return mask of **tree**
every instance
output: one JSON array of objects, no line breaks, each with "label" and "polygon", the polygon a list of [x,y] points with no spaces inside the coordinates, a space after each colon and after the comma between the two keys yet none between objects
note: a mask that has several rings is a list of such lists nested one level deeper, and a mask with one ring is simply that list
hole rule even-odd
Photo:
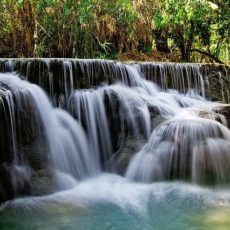
[{"label": "tree", "polygon": [[163,30],[167,37],[173,41],[173,46],[179,49],[181,56],[182,61],[190,61],[192,48],[197,39],[200,39],[204,46],[209,45],[210,33],[211,17],[209,13],[212,9],[206,1],[202,0],[191,0],[187,1],[181,0],[177,1],[173,0],[165,0],[160,2],[160,8],[156,11],[153,19],[157,30]]},{"label": "tree", "polygon": [[183,61],[213,61],[218,62],[229,61],[230,49],[229,41],[230,33],[230,4],[229,0],[137,0],[20,0],[0,0],[0,54],[4,57],[68,57],[91,58],[116,58],[118,54],[132,51],[147,52],[151,53],[154,41],[156,50],[168,54],[180,53],[180,59]]}]

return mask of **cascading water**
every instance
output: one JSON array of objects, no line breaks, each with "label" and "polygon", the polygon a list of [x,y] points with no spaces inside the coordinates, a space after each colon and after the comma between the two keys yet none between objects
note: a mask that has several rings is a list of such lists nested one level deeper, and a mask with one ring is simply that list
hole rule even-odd
[{"label": "cascading water", "polygon": [[[0,206],[0,226],[5,230],[10,227],[24,229],[57,229],[61,228],[70,229],[110,229],[210,229],[210,225],[219,227],[219,223],[210,222],[218,209],[222,213],[225,223],[230,209],[230,194],[228,184],[230,180],[230,131],[226,126],[229,122],[219,113],[226,105],[205,99],[211,79],[209,79],[201,65],[183,64],[152,64],[148,63],[124,64],[108,61],[80,60],[32,60],[6,62],[0,66],[3,72],[21,70],[26,72],[25,80],[20,79],[15,73],[0,74],[0,116],[1,120],[0,135],[0,202],[7,201]],[[221,96],[226,100],[227,91],[222,80]],[[218,187],[201,187],[208,184]],[[40,87],[44,89],[50,97],[49,99]],[[29,196],[23,199],[19,196]],[[230,228],[230,222],[225,225]],[[39,85],[31,84],[28,80]],[[202,222],[206,218],[208,222]]]},{"label": "cascading water", "polygon": [[[195,92],[195,94],[201,95],[212,99],[222,101],[226,103],[230,103],[229,96],[230,81],[229,74],[229,67],[222,65],[217,66],[206,64],[166,63],[131,63],[126,65],[112,61],[86,60],[72,59],[11,59],[7,60],[2,59],[0,62],[0,72],[17,71],[28,80],[36,84],[38,84],[48,92],[52,99],[55,105],[67,100],[66,96],[70,93],[71,89],[81,88],[89,88],[93,86],[97,86],[106,82],[110,84],[116,82],[121,82],[122,84],[135,86],[137,84],[136,80],[132,77],[134,72],[138,71],[142,78],[152,81],[164,90],[174,89],[184,94],[186,94],[191,91]],[[138,83],[144,85],[144,81],[139,80]]]},{"label": "cascading water", "polygon": [[[77,179],[81,179],[90,175],[94,175],[97,167],[95,162],[90,159],[90,152],[88,148],[86,137],[82,129],[76,121],[67,113],[59,109],[54,109],[51,105],[46,95],[38,86],[30,84],[27,82],[22,80],[15,76],[8,74],[0,74],[0,84],[12,91],[12,93],[8,93],[5,97],[9,108],[7,116],[9,116],[10,124],[10,129],[14,155],[13,158],[13,164],[17,165],[18,160],[17,151],[17,141],[15,130],[16,123],[22,123],[21,117],[15,118],[15,113],[23,109],[28,109],[29,105],[31,110],[36,111],[34,115],[29,118],[40,121],[40,127],[30,127],[36,132],[41,132],[43,133],[38,135],[44,135],[47,146],[47,152],[45,154],[51,157],[51,163],[56,171],[56,175],[57,183],[60,189],[64,187],[62,180],[67,180],[67,177],[63,179],[58,177],[61,175],[63,177],[66,173],[70,179],[70,177]],[[26,101],[24,107],[20,106],[23,100]],[[26,126],[30,124],[22,124]],[[91,152],[93,155],[93,151],[91,148]],[[67,185],[66,181],[63,182]],[[28,116],[31,114],[25,114]],[[24,127],[18,127],[22,129]]]},{"label": "cascading water", "polygon": [[89,150],[91,154],[91,161],[96,165],[95,171],[100,171],[100,161],[105,162],[111,154],[112,152],[110,135],[107,118],[104,105],[103,96],[102,92],[100,90],[96,91],[92,91],[78,91],[74,92],[70,98],[69,106],[71,110],[75,117],[79,120],[80,124],[86,128],[89,141]]},{"label": "cascading water", "polygon": [[230,156],[229,152],[230,142],[230,134],[228,129],[214,121],[196,117],[188,116],[185,118],[174,118],[159,125],[153,132],[147,144],[142,148],[140,152],[136,154],[129,166],[126,176],[132,179],[144,182],[150,182],[156,180],[185,179],[195,182],[200,182],[210,180],[216,180],[215,183],[225,182],[229,181],[230,175]]},{"label": "cascading water", "polygon": [[[204,98],[205,96],[205,85],[208,85],[208,81],[207,77],[202,75],[202,72],[201,65],[197,64],[198,65],[188,64],[166,63],[167,64],[159,63],[155,69],[154,65],[148,64],[149,63],[141,65],[140,64],[140,68],[144,73],[149,80],[153,80],[154,82],[158,82],[161,87],[165,89],[172,88],[180,90],[180,92],[185,93],[192,89],[196,91],[197,94],[201,94]],[[160,80],[159,78],[158,76],[160,76]]]}]

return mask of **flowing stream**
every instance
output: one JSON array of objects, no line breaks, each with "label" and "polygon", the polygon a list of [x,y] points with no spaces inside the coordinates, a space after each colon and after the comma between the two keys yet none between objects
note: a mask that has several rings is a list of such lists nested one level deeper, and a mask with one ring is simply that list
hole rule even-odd
[{"label": "flowing stream", "polygon": [[[39,73],[40,79],[33,85],[30,73],[36,71],[27,64],[27,76],[20,76],[15,71],[16,62],[6,62],[4,73],[0,73],[0,153],[0,230],[32,230],[36,229],[49,230],[88,230],[105,230],[142,229],[151,230],[179,229],[203,230],[230,229],[230,133],[228,122],[220,111],[226,104],[209,101],[206,97],[207,77],[201,73],[199,66],[187,65],[158,66],[158,72],[153,74],[151,66],[105,62],[99,62],[100,70],[91,66],[89,61],[82,61],[78,67],[91,84],[102,75],[108,77],[95,87],[79,87],[75,74],[77,64],[71,60],[63,60],[62,67],[63,73],[58,90],[55,84],[55,75],[52,71],[52,61],[45,60],[47,75]],[[108,81],[112,73],[113,82]],[[166,79],[169,72],[171,80]],[[44,77],[48,77],[46,86]]]}]

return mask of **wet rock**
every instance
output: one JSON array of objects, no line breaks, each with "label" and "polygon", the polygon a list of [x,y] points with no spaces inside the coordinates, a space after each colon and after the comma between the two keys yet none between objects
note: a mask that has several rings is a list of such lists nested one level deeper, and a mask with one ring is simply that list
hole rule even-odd
[{"label": "wet rock", "polygon": [[35,171],[32,173],[31,184],[31,195],[36,196],[46,195],[51,193],[54,192],[54,185],[53,174],[51,168],[47,167],[37,171]]},{"label": "wet rock", "polygon": [[148,105],[148,109],[150,114],[151,123],[152,125],[151,130],[152,130],[159,125],[164,121],[166,120],[161,114],[161,113],[158,107],[156,106]]},{"label": "wet rock", "polygon": [[228,106],[224,106],[217,110],[217,112],[225,117],[226,121],[226,125],[229,129],[230,127],[230,105],[226,105]]},{"label": "wet rock", "polygon": [[225,105],[218,107],[211,110],[203,110],[199,112],[199,116],[204,118],[214,120],[219,122],[225,126],[229,128],[230,128],[230,106],[228,105]]},{"label": "wet rock", "polygon": [[6,163],[1,163],[0,166],[0,173],[1,177],[0,182],[0,203],[18,196],[18,195],[23,196],[32,194],[31,193],[31,186],[30,184],[31,174],[30,170],[26,166]]},{"label": "wet rock", "polygon": [[[51,188],[53,186],[52,175],[51,171],[48,166],[49,164],[49,158],[47,144],[45,140],[45,136],[43,132],[43,128],[34,108],[29,100],[24,95],[20,95],[20,92],[15,92],[9,88],[1,87],[0,88],[0,122],[1,120],[0,132],[0,202],[19,197],[33,194],[42,195],[52,191]],[[44,184],[42,181],[44,178]]]},{"label": "wet rock", "polygon": [[226,65],[222,65],[206,64],[202,66],[204,75],[208,84],[206,88],[206,96],[212,100],[214,101],[218,101],[226,103],[230,103],[230,90],[229,92],[230,86],[230,67]]},{"label": "wet rock", "polygon": [[141,141],[139,138],[133,136],[129,136],[125,138],[123,145],[120,150],[115,153],[111,158],[110,160],[112,161],[115,166],[116,172],[120,174],[120,175],[124,175],[126,171],[128,165],[133,156],[141,149],[146,140],[142,139]]},{"label": "wet rock", "polygon": [[5,88],[1,87],[0,88],[0,97],[2,100],[4,96],[5,98],[7,94],[7,90]]}]

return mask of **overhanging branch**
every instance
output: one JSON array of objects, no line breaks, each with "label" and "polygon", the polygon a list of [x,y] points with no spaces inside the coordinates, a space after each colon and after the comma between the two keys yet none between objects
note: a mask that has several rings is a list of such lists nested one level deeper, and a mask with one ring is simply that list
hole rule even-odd
[{"label": "overhanging branch", "polygon": [[221,64],[225,64],[223,62],[213,55],[205,51],[202,51],[198,49],[191,49],[191,52],[197,52],[204,55],[209,57],[215,61],[216,62]]}]

